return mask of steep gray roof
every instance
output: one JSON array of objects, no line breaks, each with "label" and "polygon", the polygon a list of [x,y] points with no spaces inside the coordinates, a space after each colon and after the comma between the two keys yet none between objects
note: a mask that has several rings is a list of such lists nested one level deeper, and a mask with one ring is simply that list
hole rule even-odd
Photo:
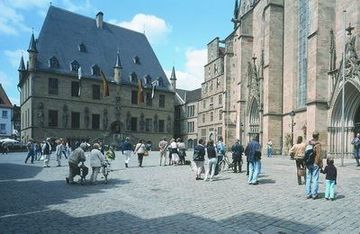
[{"label": "steep gray roof", "polygon": [[[176,89],[176,93],[181,97],[181,99],[185,101],[185,103],[195,102],[200,100],[201,96],[201,88],[197,88],[199,89],[191,90],[192,91],[180,89]],[[177,104],[181,104],[180,102]]]},{"label": "steep gray roof", "polygon": [[[143,78],[148,75],[154,80],[161,77],[165,86],[157,88],[162,89],[171,90],[170,84],[156,56],[144,34],[133,31],[114,25],[104,22],[102,29],[96,27],[95,17],[91,18],[83,16],[52,6],[50,6],[45,20],[37,41],[38,59],[38,68],[43,69],[54,70],[59,72],[76,73],[70,71],[70,63],[75,60],[78,62],[81,67],[83,76],[99,79],[99,77],[93,76],[91,68],[96,64],[102,69],[109,80],[113,80],[113,69],[117,60],[121,61],[122,73],[122,84],[130,84],[130,74],[134,72],[138,79]],[[54,56],[58,59],[59,64],[59,68],[49,68],[49,59]],[[79,46],[82,42],[86,48],[86,52],[79,52]],[[137,55],[139,63],[134,63],[134,59]],[[117,52],[119,49],[119,58],[117,58]]]}]

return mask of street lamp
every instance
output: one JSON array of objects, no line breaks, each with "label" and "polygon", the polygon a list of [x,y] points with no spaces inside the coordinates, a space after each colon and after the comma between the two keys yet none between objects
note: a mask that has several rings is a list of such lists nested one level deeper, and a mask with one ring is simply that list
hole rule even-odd
[{"label": "street lamp", "polygon": [[294,144],[294,140],[293,142],[294,136],[294,126],[297,124],[293,122],[295,121],[294,120],[295,112],[293,111],[290,112],[291,122],[291,143],[292,147]]}]

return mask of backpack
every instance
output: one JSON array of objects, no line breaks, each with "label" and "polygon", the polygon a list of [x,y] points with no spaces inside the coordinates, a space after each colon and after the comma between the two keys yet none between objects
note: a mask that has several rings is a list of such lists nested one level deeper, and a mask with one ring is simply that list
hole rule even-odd
[{"label": "backpack", "polygon": [[315,157],[314,146],[313,144],[308,144],[305,149],[304,160],[303,158],[305,165],[310,166],[308,165],[313,165],[315,161]]},{"label": "backpack", "polygon": [[49,150],[50,146],[49,148],[49,143],[46,142],[45,144],[44,153],[46,155],[50,154],[50,148]]},{"label": "backpack", "polygon": [[216,147],[217,153],[223,155],[225,155],[225,148],[223,144],[222,143],[218,143]]}]

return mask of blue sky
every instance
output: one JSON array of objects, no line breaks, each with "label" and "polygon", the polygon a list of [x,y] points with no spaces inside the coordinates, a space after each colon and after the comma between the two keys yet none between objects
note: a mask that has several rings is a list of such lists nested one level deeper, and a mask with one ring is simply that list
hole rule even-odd
[{"label": "blue sky", "polygon": [[[145,33],[149,40],[166,74],[170,75],[172,66],[175,66],[178,81],[177,88],[190,89],[199,88],[203,78],[203,68],[207,59],[206,49],[207,43],[217,36],[222,39],[231,33],[233,25],[230,21],[232,14],[235,0],[116,0],[52,0],[53,5],[90,17],[95,17],[96,13],[100,11],[104,12],[104,21]],[[26,58],[32,27],[36,38],[41,29],[50,1],[46,0],[0,0],[0,8],[2,12],[0,19],[0,81],[13,104],[19,104],[19,94],[17,90],[18,76],[17,70],[22,52]]]}]

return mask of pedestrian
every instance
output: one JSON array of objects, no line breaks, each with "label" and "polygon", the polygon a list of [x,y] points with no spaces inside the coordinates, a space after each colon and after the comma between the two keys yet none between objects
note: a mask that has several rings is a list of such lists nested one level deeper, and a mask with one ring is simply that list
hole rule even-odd
[{"label": "pedestrian", "polygon": [[66,140],[65,139],[61,139],[61,155],[64,155],[65,158],[68,159],[67,152],[68,151],[66,145]]},{"label": "pedestrian", "polygon": [[139,141],[135,147],[135,149],[133,153],[133,154],[137,154],[138,156],[138,161],[140,169],[142,167],[143,159],[144,155],[146,151],[146,148],[143,140],[139,140]]},{"label": "pedestrian", "polygon": [[209,160],[208,161],[208,167],[206,171],[204,181],[206,181],[208,177],[209,173],[210,175],[210,181],[212,181],[215,174],[215,171],[217,163],[217,155],[213,140],[211,140],[207,143],[206,152],[207,150],[207,155]]},{"label": "pedestrian", "polygon": [[306,180],[306,169],[304,161],[305,151],[306,144],[304,143],[303,142],[303,137],[298,135],[297,142],[295,145],[293,145],[289,152],[291,157],[295,159],[297,171],[298,186],[302,184],[302,180],[301,177],[304,177],[304,183]]},{"label": "pedestrian", "polygon": [[355,138],[352,140],[351,144],[355,145],[354,146],[354,150],[353,152],[355,160],[356,160],[357,166],[358,168],[360,165],[360,161],[359,163],[360,155],[360,133],[357,133]]},{"label": "pedestrian", "polygon": [[35,160],[38,161],[40,160],[42,153],[42,149],[40,143],[41,142],[37,142],[35,145]]},{"label": "pedestrian", "polygon": [[242,155],[244,151],[244,149],[242,145],[241,146],[240,141],[238,138],[235,143],[232,147],[231,150],[232,150],[233,168],[234,173],[241,173],[242,169]]},{"label": "pedestrian", "polygon": [[215,171],[215,175],[217,175],[219,173],[220,169],[220,163],[223,159],[225,155],[226,151],[225,153],[225,144],[223,142],[223,138],[220,136],[218,139],[218,143],[216,145],[217,159],[217,163]]},{"label": "pedestrian", "polygon": [[177,145],[179,157],[179,164],[184,165],[185,165],[186,149],[186,148],[185,144],[181,138],[178,138],[177,141]]},{"label": "pedestrian", "polygon": [[63,152],[63,142],[59,139],[54,142],[57,144],[55,152],[56,157],[57,161],[57,167],[61,167],[61,159]]},{"label": "pedestrian", "polygon": [[112,146],[106,145],[105,146],[105,158],[106,160],[111,161],[115,160],[115,153]]},{"label": "pedestrian", "polygon": [[79,142],[76,142],[75,145],[76,148],[74,149],[69,157],[68,164],[69,162],[69,175],[70,176],[66,177],[66,182],[72,184],[74,184],[74,178],[78,173],[79,170],[78,165],[81,162],[85,162],[86,160],[84,149],[85,151],[88,144],[84,143],[79,144]]},{"label": "pedestrian", "polygon": [[160,167],[162,164],[162,162],[164,158],[164,162],[163,166],[166,166],[166,156],[167,156],[166,154],[168,146],[169,146],[167,140],[166,142],[166,138],[163,138],[159,143],[158,147],[159,145],[160,157]]},{"label": "pedestrian", "polygon": [[326,174],[326,182],[325,199],[328,200],[330,200],[329,199],[333,201],[335,198],[335,185],[338,183],[336,182],[337,176],[337,170],[335,166],[334,165],[334,161],[332,158],[328,158],[327,161],[327,165],[324,170],[322,170],[320,171],[324,174]]},{"label": "pedestrian", "polygon": [[28,152],[27,156],[25,160],[25,165],[30,157],[31,157],[31,163],[32,165],[34,161],[35,151],[35,147],[33,139],[30,138],[28,143],[27,144],[27,148]]},{"label": "pedestrian", "polygon": [[177,165],[179,161],[179,156],[178,151],[177,144],[174,138],[173,138],[170,143],[170,152],[171,156],[169,156],[169,160],[171,157],[171,164],[174,165],[174,164]]},{"label": "pedestrian", "polygon": [[312,160],[308,161],[304,158],[307,170],[306,173],[306,198],[309,199],[311,198],[316,199],[318,196],[318,186],[319,174],[320,170],[323,166],[323,164],[321,154],[321,144],[319,141],[319,133],[316,131],[314,131],[312,137],[313,137],[309,142],[309,143],[306,147],[305,151],[305,155],[309,153],[306,152],[310,151]]},{"label": "pedestrian", "polygon": [[196,172],[196,180],[201,180],[201,173],[202,173],[204,169],[204,165],[205,157],[204,159],[205,153],[204,139],[199,139],[198,144],[194,148],[193,160],[195,164]]},{"label": "pedestrian", "polygon": [[128,168],[129,161],[132,153],[133,151],[133,147],[131,143],[130,142],[130,138],[128,137],[127,136],[123,144],[122,143],[121,151],[122,149],[122,154],[125,155],[125,167]]},{"label": "pedestrian", "polygon": [[258,136],[256,136],[251,140],[253,141],[249,142],[245,150],[245,153],[247,157],[247,159],[249,163],[249,167],[248,184],[251,185],[257,185],[258,183],[258,176],[260,172],[260,171],[261,149],[258,138]]},{"label": "pedestrian", "polygon": [[267,144],[267,155],[268,157],[272,157],[272,142],[270,138]]},{"label": "pedestrian", "polygon": [[52,150],[50,142],[50,138],[46,138],[46,140],[44,144],[43,145],[42,152],[43,150],[44,159],[44,163],[43,167],[45,168],[46,167],[50,167],[49,165],[51,150]]},{"label": "pedestrian", "polygon": [[105,158],[103,154],[100,150],[101,148],[100,144],[96,143],[93,146],[93,148],[90,153],[90,166],[92,169],[92,173],[90,178],[90,182],[91,184],[95,184],[96,182],[98,173],[100,173],[100,170],[102,166],[105,162]]}]

